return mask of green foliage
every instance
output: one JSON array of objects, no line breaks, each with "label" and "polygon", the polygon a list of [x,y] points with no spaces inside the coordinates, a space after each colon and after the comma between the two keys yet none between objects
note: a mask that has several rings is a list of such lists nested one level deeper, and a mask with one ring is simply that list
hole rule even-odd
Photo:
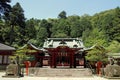
[{"label": "green foliage", "polygon": [[67,17],[66,18],[66,13],[67,12],[63,11],[58,15],[58,18],[61,18],[66,19]]},{"label": "green foliage", "polygon": [[111,53],[120,53],[120,43],[117,41],[113,41],[108,44],[110,44],[107,48],[107,50]]},{"label": "green foliage", "polygon": [[25,53],[31,53],[31,54],[37,51],[35,50],[31,50],[27,48],[27,45],[26,45],[24,46],[23,47],[23,48],[16,50],[17,51],[13,54],[15,55],[10,56],[11,60],[16,60],[17,57],[19,57],[19,62],[20,64],[23,63],[23,62],[28,60],[31,61],[35,59],[35,56],[29,54],[29,55]]},{"label": "green foliage", "polygon": [[[57,37],[64,38],[68,38],[70,37],[77,38],[75,37],[82,38],[86,47],[89,47],[95,45],[93,44],[97,44],[93,50],[89,51],[88,56],[87,54],[86,58],[91,61],[96,61],[100,60],[102,61],[106,61],[106,53],[107,51],[109,52],[116,53],[120,52],[120,8],[118,7],[114,9],[109,10],[98,13],[92,16],[90,16],[86,14],[82,16],[74,15],[68,16],[67,18],[66,14],[68,14],[64,11],[63,11],[58,14],[58,18],[50,19],[42,19],[44,20],[35,19],[31,18],[33,19],[26,20],[24,16],[24,11],[19,3],[17,3],[11,8],[9,4],[9,0],[1,0],[2,2],[5,1],[4,2],[6,6],[3,7],[3,5],[4,4],[0,3],[0,6],[4,8],[5,11],[5,13],[0,12],[1,13],[6,15],[1,17],[3,17],[3,19],[0,19],[0,42],[3,43],[8,44],[17,48],[28,42],[28,41],[34,44],[39,47],[42,47],[44,40],[44,39],[54,37],[59,38]],[[24,54],[27,51],[25,50],[21,51],[17,51],[15,54],[15,55],[20,57],[23,60],[27,59],[27,57],[30,57]],[[101,47],[101,45],[105,47],[106,48]],[[7,5],[9,6],[7,7],[6,7]]]},{"label": "green foliage", "polygon": [[12,1],[10,0],[0,0],[0,17],[1,19],[1,14],[3,14],[7,17],[8,17],[10,10],[11,12],[11,7],[9,3]]},{"label": "green foliage", "polygon": [[[74,38],[79,37],[77,38],[82,38],[86,47],[89,47],[94,45],[95,44],[101,45],[106,47],[109,51],[114,52],[119,52],[119,45],[114,45],[120,43],[120,8],[118,7],[114,9],[109,10],[98,13],[92,16],[90,16],[86,14],[82,16],[76,15],[66,16],[67,12],[63,11],[58,14],[58,18],[50,19],[52,18],[46,19],[41,19],[43,20],[37,19],[32,19],[34,18],[25,21],[24,12],[22,8],[18,2],[17,4],[12,7],[11,12],[10,11],[8,18],[4,17],[4,21],[2,18],[0,21],[0,33],[3,33],[1,34],[0,35],[0,42],[4,43],[9,44],[12,46],[17,47],[22,46],[22,45],[27,43],[28,41],[34,44],[39,47],[42,47],[43,43],[46,38],[56,37],[57,38],[59,37],[63,38],[67,38],[71,37]],[[114,41],[116,43],[113,45]],[[99,51],[98,52],[99,54]]]},{"label": "green foliage", "polygon": [[8,39],[9,37],[9,43],[8,41],[9,45],[14,45],[14,42],[17,42],[18,39],[21,39],[19,41],[21,45],[24,41],[24,39],[23,35],[25,35],[25,31],[22,29],[25,28],[25,21],[24,12],[22,8],[19,3],[15,3],[17,4],[13,6],[11,10],[12,11],[8,13],[10,14],[6,17],[4,17],[5,21],[5,25],[9,26],[10,28],[9,35]]},{"label": "green foliage", "polygon": [[37,37],[34,35],[38,34],[36,32],[35,24],[35,20],[33,19],[28,20],[26,21],[25,32],[26,34],[25,35],[26,39],[25,37],[26,41],[29,41],[31,39],[35,39]]},{"label": "green foliage", "polygon": [[107,53],[106,55],[107,51],[104,47],[103,47],[99,45],[96,45],[93,50],[89,51],[86,57],[87,60],[92,61],[101,61],[106,62],[108,58]]},{"label": "green foliage", "polygon": [[37,44],[40,48],[43,44],[44,42],[44,39],[46,39],[48,35],[46,28],[42,27],[40,27],[38,32],[37,35]]},{"label": "green foliage", "polygon": [[119,43],[120,41],[120,8],[118,6],[115,10],[115,15],[113,23],[114,23],[113,26],[114,24],[113,31],[113,33],[112,31],[113,35],[113,39],[118,41]]},{"label": "green foliage", "polygon": [[83,33],[83,37],[82,37],[85,44],[85,45],[89,47],[93,45],[93,44],[97,44],[96,43],[100,45],[107,46],[106,36],[104,32],[99,30],[98,28],[94,28],[92,31],[88,29],[86,29]]},{"label": "green foliage", "polygon": [[25,21],[24,12],[20,4],[18,3],[16,3],[12,8],[11,12],[9,14],[10,24],[15,26],[18,25],[20,27],[24,28],[25,26]]},{"label": "green foliage", "polygon": [[57,29],[55,30],[57,31],[53,30],[56,31],[52,33],[54,34],[53,37],[66,37],[70,36],[70,27],[68,22],[64,19],[59,19],[57,25],[56,23],[56,27],[53,29]]},{"label": "green foliage", "polygon": [[7,43],[9,42],[9,38],[10,34],[9,36],[10,28],[10,27],[1,20],[0,21],[0,42]]},{"label": "green foliage", "polygon": [[60,31],[56,31],[58,32],[53,36],[56,38],[64,38],[68,36],[64,33],[65,32]]},{"label": "green foliage", "polygon": [[47,37],[51,37],[51,30],[52,24],[47,21],[48,20],[43,19],[40,24],[40,27],[46,28],[48,34]]}]

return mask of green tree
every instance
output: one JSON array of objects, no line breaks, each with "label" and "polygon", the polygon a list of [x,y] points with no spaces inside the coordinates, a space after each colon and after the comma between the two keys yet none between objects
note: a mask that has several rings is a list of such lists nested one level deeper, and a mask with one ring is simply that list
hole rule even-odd
[{"label": "green tree", "polygon": [[68,37],[65,33],[60,30],[58,30],[54,36],[56,38],[64,38]]},{"label": "green tree", "polygon": [[[8,17],[5,16],[3,20],[2,18],[0,21],[0,42],[5,43],[12,43],[12,45],[20,46],[28,41],[29,41],[39,46],[42,46],[43,43],[45,38],[58,37],[82,37],[83,40],[86,47],[88,47],[92,46],[97,43],[98,44],[109,48],[112,49],[112,47],[111,47],[114,41],[117,41],[117,43],[120,43],[120,8],[118,7],[114,9],[109,10],[98,13],[92,16],[86,15],[86,14],[82,16],[74,15],[68,16],[67,18],[65,10],[64,12],[63,10],[59,15],[58,13],[58,18],[51,19],[53,18],[45,19],[41,19],[43,20],[37,19],[29,19],[24,23],[25,20],[23,12],[24,12],[19,3],[16,5],[12,7],[14,8],[11,9]],[[113,52],[119,52],[119,47],[116,47]],[[26,22],[26,27],[25,25]],[[6,20],[6,24],[5,22]]]},{"label": "green tree", "polygon": [[48,35],[46,28],[42,27],[40,27],[38,32],[37,35],[37,46],[41,47],[43,45],[44,41],[44,39],[46,39]]},{"label": "green tree", "polygon": [[36,39],[36,33],[37,31],[35,27],[35,21],[32,17],[32,19],[26,21],[25,34],[26,38],[26,42],[30,40],[31,39]]},{"label": "green tree", "polygon": [[9,38],[9,34],[10,28],[9,29],[8,25],[5,24],[4,21],[0,20],[0,41],[1,43],[5,43],[8,39]]},{"label": "green tree", "polygon": [[120,53],[120,43],[117,41],[113,40],[113,41],[108,44],[110,44],[107,48],[107,49],[109,52],[110,53]]},{"label": "green tree", "polygon": [[80,22],[80,17],[75,15],[71,16],[70,15],[67,19],[67,20],[69,24],[68,26],[70,31],[70,36],[73,37],[81,37],[82,35],[82,31],[81,33],[82,29],[81,31],[82,28]]},{"label": "green tree", "polygon": [[81,35],[82,37],[82,32],[83,32],[87,29],[93,30],[92,29],[92,25],[90,19],[91,21],[91,17],[90,16],[86,14],[87,15],[83,15],[80,19],[80,23],[81,29],[80,28]]},{"label": "green tree", "polygon": [[[13,6],[11,12],[9,13],[9,17],[8,21],[5,22],[9,22],[11,27],[10,36],[10,46],[12,44],[15,39],[15,36],[16,38],[14,31],[15,33],[14,28],[15,27],[19,26],[20,28],[20,33],[23,35],[25,34],[24,30],[21,28],[25,28],[25,21],[24,12],[22,8],[19,3],[15,3],[17,4]],[[24,39],[21,37],[24,37],[20,35],[19,34],[20,39]],[[23,41],[24,43],[24,40],[20,40]]]},{"label": "green tree", "polygon": [[113,26],[114,26],[113,29],[112,34],[113,32],[113,39],[119,41],[120,43],[120,8],[118,6],[115,10],[115,18],[113,22],[114,23]]},{"label": "green tree", "polygon": [[101,31],[97,28],[95,28],[92,30],[87,29],[86,32],[85,30],[82,37],[84,42],[86,46],[92,46],[92,45],[97,43],[97,44],[105,46],[107,46],[106,40],[106,36],[104,32],[105,31]]},{"label": "green tree", "polygon": [[0,18],[2,13],[3,14],[7,17],[8,16],[10,11],[11,11],[11,7],[9,3],[12,1],[10,0],[0,0]]},{"label": "green tree", "polygon": [[66,19],[67,17],[66,18],[66,13],[67,12],[63,11],[59,13],[58,18],[62,19]]},{"label": "green tree", "polygon": [[51,30],[52,24],[47,21],[48,20],[43,19],[40,24],[40,27],[42,27],[46,28],[48,34],[47,38],[48,36],[50,39],[52,32],[51,34]]},{"label": "green tree", "polygon": [[101,61],[106,62],[108,58],[107,53],[106,55],[107,51],[104,47],[100,45],[96,45],[91,51],[89,51],[86,57],[87,60],[92,61]]},{"label": "green tree", "polygon": [[56,34],[58,30],[58,28],[57,27],[59,23],[58,19],[53,19],[49,22],[52,24],[51,33],[52,31],[51,37],[55,37],[53,36],[56,35]]}]

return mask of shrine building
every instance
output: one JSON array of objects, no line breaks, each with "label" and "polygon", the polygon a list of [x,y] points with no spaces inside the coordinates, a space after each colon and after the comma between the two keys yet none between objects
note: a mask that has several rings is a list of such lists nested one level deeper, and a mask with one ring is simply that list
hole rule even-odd
[{"label": "shrine building", "polygon": [[0,43],[0,69],[5,69],[6,66],[10,63],[10,59],[9,56],[10,56],[14,53],[16,49],[10,46]]},{"label": "shrine building", "polygon": [[[24,46],[17,50],[22,50],[23,48],[23,51],[26,51],[27,48],[27,52],[25,54],[31,55],[31,61],[30,59],[31,65],[31,67],[44,67],[59,68],[59,67],[63,68],[67,67],[68,68],[75,68],[84,67],[85,69],[86,65],[86,61],[85,57],[87,53],[87,51],[92,49],[92,47],[90,48],[86,48],[83,43],[81,39],[77,38],[47,38],[44,43],[42,48],[38,48],[32,44],[30,43],[25,44]],[[5,45],[1,43],[0,44],[0,65],[8,65],[10,63],[10,59],[9,56],[11,56],[16,50],[15,48]]]},{"label": "shrine building", "polygon": [[44,56],[42,58],[43,66],[46,65],[50,66],[52,68],[62,67],[66,67],[66,66],[70,68],[74,68],[79,67],[81,66],[86,67],[86,63],[85,65],[86,61],[85,56],[87,52],[85,52],[91,48],[85,48],[81,39],[77,38],[47,38],[44,43],[43,48]]}]

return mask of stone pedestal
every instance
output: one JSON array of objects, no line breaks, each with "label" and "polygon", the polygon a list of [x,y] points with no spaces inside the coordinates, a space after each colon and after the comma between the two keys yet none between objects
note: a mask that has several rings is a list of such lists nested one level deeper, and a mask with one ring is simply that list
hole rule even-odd
[{"label": "stone pedestal", "polygon": [[5,76],[2,77],[19,77],[18,72],[18,65],[12,63],[10,64],[6,67],[6,72]]}]

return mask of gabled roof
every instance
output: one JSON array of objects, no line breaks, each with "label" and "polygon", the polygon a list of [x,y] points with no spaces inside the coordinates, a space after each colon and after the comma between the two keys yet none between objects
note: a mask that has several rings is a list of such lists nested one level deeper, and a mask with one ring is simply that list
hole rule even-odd
[{"label": "gabled roof", "polygon": [[0,50],[15,50],[15,48],[9,46],[4,44],[0,43]]}]

